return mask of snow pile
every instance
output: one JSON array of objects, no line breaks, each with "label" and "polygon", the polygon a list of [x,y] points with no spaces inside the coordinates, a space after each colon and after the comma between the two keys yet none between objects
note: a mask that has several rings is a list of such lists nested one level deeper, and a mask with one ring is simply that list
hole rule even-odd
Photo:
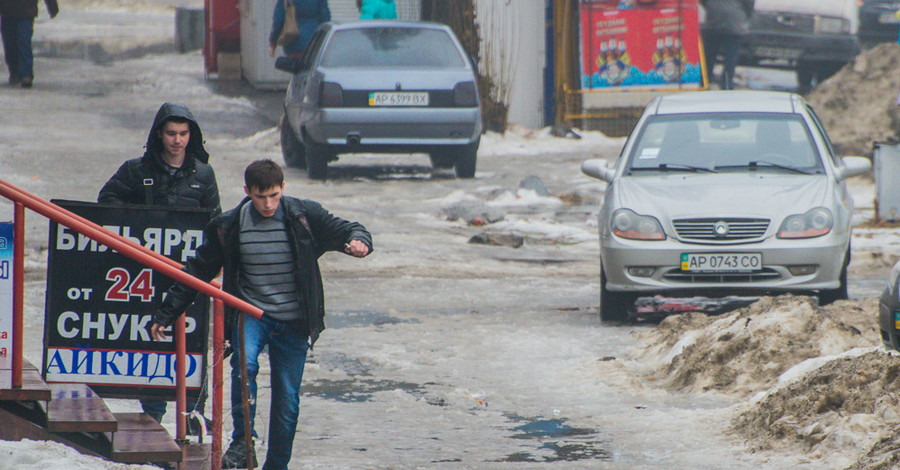
[{"label": "snow pile", "polygon": [[807,98],[820,117],[832,140],[844,155],[872,155],[872,143],[898,137],[898,110],[897,102],[900,79],[896,69],[900,59],[900,45],[893,43],[883,43],[862,53],[836,74],[816,87]]},{"label": "snow pile", "polygon": [[[694,392],[715,391],[738,397],[748,397],[774,386],[781,375],[793,366],[809,358],[834,355],[853,348],[877,345],[880,341],[875,321],[876,299],[841,302],[820,309],[812,298],[786,295],[778,297],[765,297],[747,307],[719,316],[708,316],[701,313],[671,316],[662,321],[657,329],[641,334],[647,346],[635,356],[637,360],[658,364],[659,382],[672,389]],[[687,344],[684,338],[693,338]]]},{"label": "snow pile", "polygon": [[[737,406],[732,428],[755,451],[801,450],[811,459],[825,459],[835,455],[858,455],[861,460],[856,469],[896,468],[898,458],[892,453],[900,448],[900,356],[884,353],[877,324],[878,300],[874,298],[838,302],[821,308],[809,297],[785,295],[777,297],[765,297],[747,307],[719,316],[694,313],[669,316],[655,329],[636,334],[641,343],[632,360],[649,369],[650,381],[665,389],[692,393],[715,392],[745,400]],[[855,463],[856,459],[846,458],[836,469]]]}]

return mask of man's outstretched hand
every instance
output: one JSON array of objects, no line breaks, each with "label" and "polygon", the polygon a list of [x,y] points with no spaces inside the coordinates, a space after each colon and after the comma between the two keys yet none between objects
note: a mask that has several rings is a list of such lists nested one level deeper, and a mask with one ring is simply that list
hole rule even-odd
[{"label": "man's outstretched hand", "polygon": [[345,245],[344,251],[349,254],[353,256],[361,258],[366,256],[369,252],[369,248],[366,244],[359,240],[352,240]]}]

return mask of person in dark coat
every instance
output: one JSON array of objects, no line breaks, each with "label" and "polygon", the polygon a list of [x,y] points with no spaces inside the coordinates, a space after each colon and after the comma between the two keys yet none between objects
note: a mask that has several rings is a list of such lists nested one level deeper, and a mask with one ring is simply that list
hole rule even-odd
[{"label": "person in dark coat", "polygon": [[[300,35],[293,41],[282,46],[286,56],[293,59],[299,59],[311,39],[316,28],[323,23],[331,20],[331,14],[326,0],[288,0],[295,6],[295,15]],[[285,0],[276,0],[273,15],[273,21],[269,41],[269,55],[274,58],[279,39],[285,22]]]},{"label": "person in dark coat", "polygon": [[[37,0],[0,0],[0,35],[2,39],[5,60],[9,73],[9,82],[11,86],[20,85],[24,88],[31,88],[34,78],[33,63],[32,40],[34,28],[34,20],[38,15]],[[43,0],[46,6],[51,18],[55,18],[59,11],[57,0]]]},{"label": "person in dark coat", "polygon": [[[204,230],[203,241],[195,256],[186,262],[183,271],[207,282],[222,272],[223,290],[263,310],[262,319],[246,316],[243,332],[233,327],[237,313],[230,306],[226,310],[226,331],[232,331],[232,345],[246,356],[251,437],[258,437],[254,428],[259,353],[267,346],[271,373],[271,405],[269,417],[268,448],[264,469],[285,470],[290,460],[298,421],[300,385],[307,353],[324,329],[324,291],[318,258],[328,251],[339,251],[361,259],[373,251],[372,238],[363,225],[336,217],[314,201],[283,196],[284,178],[280,166],[271,160],[257,160],[246,168],[244,177],[246,198],[233,209],[212,220]],[[222,468],[247,468],[247,454],[256,466],[255,446],[246,447],[242,401],[240,352],[231,355],[231,397],[233,428],[232,441],[222,460]],[[151,335],[157,340],[167,339],[164,332],[193,300],[198,292],[177,282],[168,291],[153,320]]]},{"label": "person in dark coat", "polygon": [[723,70],[720,80],[720,88],[724,90],[733,89],[733,79],[740,52],[741,40],[748,34],[750,21],[754,8],[755,0],[701,0],[706,12],[705,22],[701,25],[701,32],[705,54],[706,72],[708,79],[712,81],[714,67],[716,60],[720,54],[723,58]]},{"label": "person in dark coat", "polygon": [[[204,147],[201,129],[188,107],[179,103],[164,103],[155,115],[148,137],[145,151],[142,157],[127,160],[105,184],[98,194],[98,203],[151,205],[177,207],[194,207],[212,209],[212,217],[221,213],[217,183],[213,168],[208,164],[209,156]],[[143,411],[159,422],[166,412],[167,402],[162,400],[141,400]],[[190,412],[195,410],[203,414],[205,398],[205,390],[198,402],[186,402],[186,410]],[[202,429],[198,417],[192,417],[188,422],[188,434],[199,435]],[[191,305],[191,309],[201,309],[209,306],[205,298]],[[207,318],[206,312],[200,312],[198,316]]]}]

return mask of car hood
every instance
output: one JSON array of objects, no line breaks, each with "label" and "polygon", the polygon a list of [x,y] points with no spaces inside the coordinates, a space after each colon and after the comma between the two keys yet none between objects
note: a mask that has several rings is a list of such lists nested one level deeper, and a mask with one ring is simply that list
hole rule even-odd
[{"label": "car hood", "polygon": [[806,175],[758,173],[720,174],[703,175],[671,175],[627,177],[620,178],[615,189],[616,206],[628,208],[640,214],[656,216],[660,221],[684,218],[709,217],[742,217],[765,218],[779,221],[787,215],[805,212],[811,208],[825,205],[828,188],[828,177],[824,175]]}]

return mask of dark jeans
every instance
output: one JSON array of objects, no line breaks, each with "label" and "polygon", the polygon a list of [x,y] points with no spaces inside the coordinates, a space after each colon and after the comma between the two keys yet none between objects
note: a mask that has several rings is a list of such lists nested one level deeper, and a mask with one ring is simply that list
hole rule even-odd
[{"label": "dark jeans", "polygon": [[702,33],[705,56],[707,77],[711,82],[713,79],[713,75],[714,66],[719,55],[723,56],[723,72],[720,78],[720,87],[724,90],[729,90],[733,89],[733,81],[735,70],[739,57],[742,36],[712,32],[707,31]]},{"label": "dark jeans", "polygon": [[[260,321],[247,315],[244,331],[245,332],[248,392],[250,396],[250,427],[252,437],[258,437],[254,428],[254,417],[256,413],[257,377],[259,370],[258,358],[264,347],[268,346],[271,375],[271,400],[269,416],[269,441],[264,470],[286,470],[291,457],[293,442],[298,422],[300,385],[309,347],[307,334],[295,323],[280,322],[264,315]],[[240,376],[240,353],[237,349],[231,356],[231,393],[233,428],[232,440],[244,440],[244,425]],[[241,347],[237,326],[233,332],[232,344]]]},{"label": "dark jeans", "polygon": [[26,17],[5,17],[0,18],[0,34],[2,38],[5,60],[11,77],[22,78],[33,78],[32,38],[33,34],[34,18]]}]

